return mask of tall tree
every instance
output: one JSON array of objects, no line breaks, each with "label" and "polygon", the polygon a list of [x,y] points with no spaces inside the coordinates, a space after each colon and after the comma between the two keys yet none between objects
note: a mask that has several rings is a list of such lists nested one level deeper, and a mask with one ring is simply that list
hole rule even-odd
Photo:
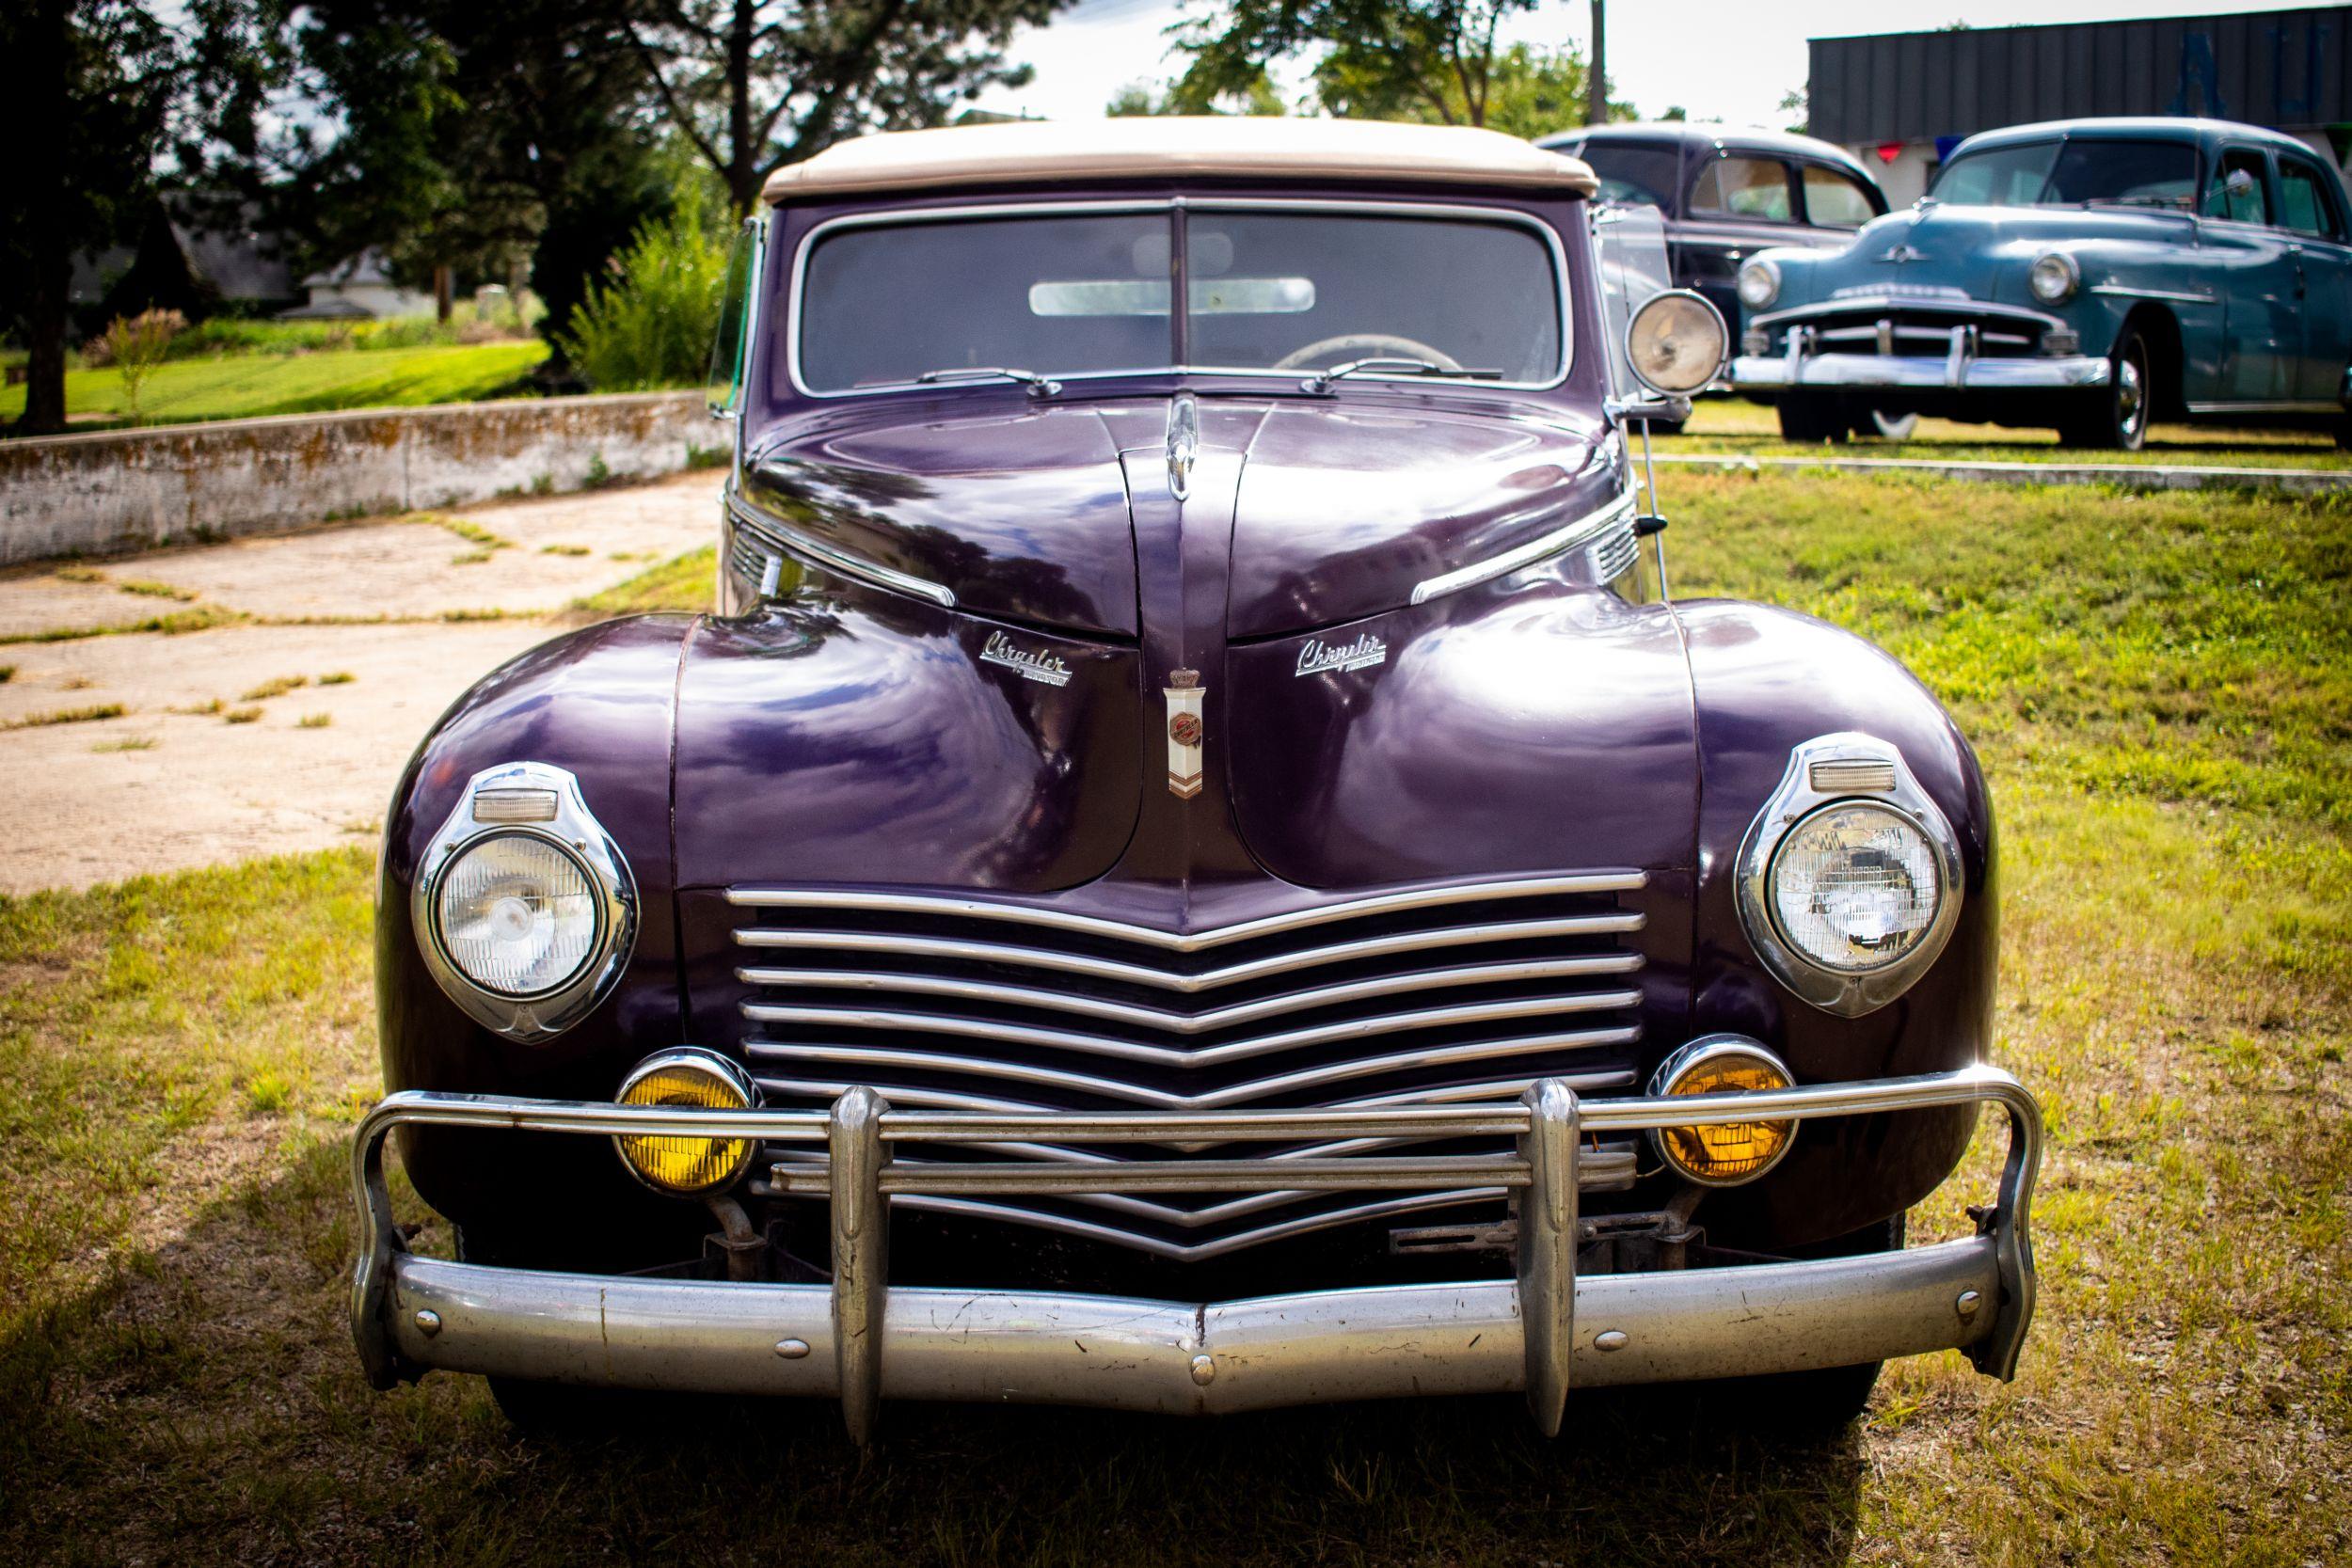
[{"label": "tall tree", "polygon": [[738,214],[750,213],[769,174],[846,137],[870,131],[943,124],[955,106],[991,86],[1025,84],[1029,69],[1007,65],[1003,52],[1016,25],[1044,22],[1068,0],[649,0],[653,19],[630,33],[650,80],[671,121],[723,182]]},{"label": "tall tree", "polygon": [[122,0],[13,0],[0,8],[0,128],[18,156],[10,172],[6,223],[0,223],[0,302],[28,347],[26,406],[17,427],[26,433],[56,431],[65,425],[64,383],[73,258],[121,241],[151,208],[159,171],[173,170],[183,180],[200,179],[211,166],[251,153],[258,140],[257,120],[280,65],[274,13],[241,0],[192,0],[168,10]]},{"label": "tall tree", "polygon": [[1498,40],[1504,21],[1534,9],[1538,0],[1227,0],[1217,8],[1179,26],[1176,47],[1191,58],[1174,94],[1197,103],[1242,95],[1277,61],[1314,54],[1311,98],[1324,112],[1343,116],[1477,125],[1489,124],[1502,67],[1507,72],[1514,58],[1522,72],[1539,62],[1574,55],[1540,56],[1523,49],[1504,50]]}]

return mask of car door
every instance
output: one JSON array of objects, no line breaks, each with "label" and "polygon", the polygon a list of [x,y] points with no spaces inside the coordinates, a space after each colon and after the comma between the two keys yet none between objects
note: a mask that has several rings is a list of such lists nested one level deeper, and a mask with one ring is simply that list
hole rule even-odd
[{"label": "car door", "polygon": [[2203,374],[2194,362],[2187,369],[2183,391],[2188,403],[2274,403],[2294,399],[2302,340],[2296,257],[2277,225],[2269,158],[2262,148],[2225,145],[2213,161],[2200,210],[2199,243],[2223,302],[2224,341],[2218,364]]},{"label": "car door", "polygon": [[2301,401],[2336,403],[2343,397],[2347,366],[2352,364],[2352,259],[2337,182],[2310,158],[2282,150],[2277,154],[2279,204],[2278,224],[2289,236],[2289,249],[2297,271],[2299,314],[2302,332],[2294,396]]},{"label": "car door", "polygon": [[1737,324],[1740,318],[1735,285],[1739,269],[1745,257],[1772,245],[1818,244],[1818,237],[1801,221],[1796,167],[1788,160],[1760,151],[1732,149],[1699,161],[1685,199],[1685,220],[1676,236],[1674,265],[1677,284],[1696,289],[1723,312],[1727,323]]}]

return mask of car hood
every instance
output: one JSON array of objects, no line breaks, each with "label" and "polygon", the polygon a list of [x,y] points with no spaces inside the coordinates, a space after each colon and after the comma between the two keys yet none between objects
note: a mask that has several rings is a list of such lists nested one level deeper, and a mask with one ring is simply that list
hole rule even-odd
[{"label": "car hood", "polygon": [[[1418,585],[1534,541],[1622,494],[1623,445],[1605,423],[1527,404],[1415,406],[1341,397],[1319,403],[1202,399],[1200,442],[1233,458],[1187,510],[1187,529],[1213,515],[1231,517],[1227,636],[1247,640],[1338,624],[1409,603]],[[822,547],[946,588],[961,610],[985,617],[1120,641],[1139,637],[1138,526],[1129,490],[1140,453],[1154,483],[1164,467],[1172,399],[1152,398],[974,410],[962,400],[860,405],[755,451],[741,487],[747,502]]]},{"label": "car hood", "polygon": [[2108,209],[1963,206],[1931,203],[1876,219],[1858,231],[1851,246],[1833,254],[1794,248],[1772,253],[1784,271],[1784,293],[1772,309],[1825,301],[1839,290],[1958,288],[1973,298],[2030,306],[2024,277],[2032,261],[2047,250],[2105,243],[2178,243],[2193,223],[2185,214]]}]

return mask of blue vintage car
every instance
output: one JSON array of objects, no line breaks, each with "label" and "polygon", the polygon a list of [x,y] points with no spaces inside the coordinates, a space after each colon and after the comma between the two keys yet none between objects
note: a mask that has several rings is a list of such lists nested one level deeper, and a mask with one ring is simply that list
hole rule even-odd
[{"label": "blue vintage car", "polygon": [[1751,258],[1739,278],[1745,329],[1731,377],[1740,389],[1777,403],[1783,434],[1794,441],[1841,440],[1878,410],[1898,408],[1969,421],[2057,428],[2070,445],[2138,449],[2152,419],[2326,427],[2346,440],[2347,367],[2352,365],[2352,255],[2343,186],[2332,166],[2299,140],[2247,125],[2188,119],[2107,119],[2042,123],[1981,134],[1960,144],[1916,208],[1868,223],[1841,252],[1773,248]]}]

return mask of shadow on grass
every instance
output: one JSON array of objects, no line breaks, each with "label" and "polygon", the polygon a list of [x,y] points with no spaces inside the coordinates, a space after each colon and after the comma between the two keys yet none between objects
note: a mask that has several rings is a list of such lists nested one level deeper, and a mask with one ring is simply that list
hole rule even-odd
[{"label": "shadow on grass", "polygon": [[683,1548],[687,1560],[887,1563],[1608,1562],[1838,1562],[1852,1549],[1862,1465],[1851,1434],[1820,1445],[1776,1441],[1725,1425],[1677,1390],[1577,1396],[1559,1443],[1536,1435],[1517,1401],[1434,1401],[1306,1409],[1202,1422],[1044,1408],[887,1405],[874,1451],[850,1449],[832,1406],[803,1402],[614,1399],[604,1420],[555,1438],[517,1436],[477,1379],[441,1374],[385,1395],[367,1388],[346,1338],[347,1142],[311,1144],[282,1177],[210,1208],[183,1237],[126,1266],[103,1286],[42,1310],[0,1340],[0,1405],[15,1415],[0,1433],[0,1543],[31,1560],[569,1562]]}]

